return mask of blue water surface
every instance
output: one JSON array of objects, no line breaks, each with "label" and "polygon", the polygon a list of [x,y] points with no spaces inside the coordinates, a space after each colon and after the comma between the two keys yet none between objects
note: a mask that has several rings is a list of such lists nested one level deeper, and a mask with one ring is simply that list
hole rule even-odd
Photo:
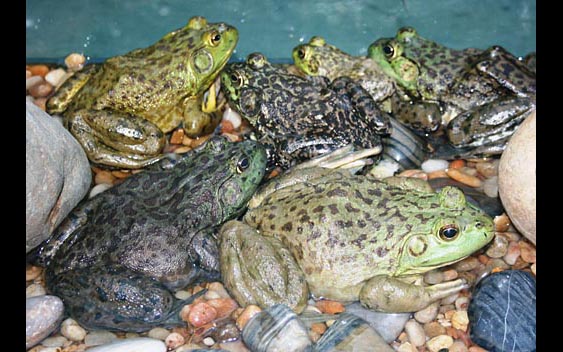
[{"label": "blue water surface", "polygon": [[394,36],[398,28],[411,25],[423,36],[453,48],[475,47],[483,49],[495,44],[503,46],[516,55],[521,56],[536,50],[536,2],[532,0],[339,0],[316,1],[296,0],[207,0],[203,1],[187,0],[26,0],[26,56],[28,61],[42,60],[57,61],[72,52],[82,53],[92,60],[123,54],[133,49],[150,45],[167,33],[186,24],[189,18],[195,15],[205,16],[210,22],[226,22],[238,28],[240,37],[233,60],[242,60],[251,52],[260,51],[271,59],[290,60],[292,48],[316,35],[321,35],[330,43],[353,55],[366,55],[368,45],[380,37]]}]

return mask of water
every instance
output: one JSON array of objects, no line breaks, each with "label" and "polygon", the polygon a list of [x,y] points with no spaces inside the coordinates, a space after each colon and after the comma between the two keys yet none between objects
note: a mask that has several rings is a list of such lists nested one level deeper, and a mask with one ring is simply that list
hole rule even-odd
[{"label": "water", "polygon": [[329,0],[325,1],[287,0],[207,0],[203,1],[185,0],[50,0],[26,0],[26,56],[29,61],[50,61],[59,60],[72,52],[84,53],[90,59],[98,59],[126,53],[133,49],[150,45],[172,30],[184,26],[193,15],[203,15],[211,22],[226,22],[239,28],[240,39],[233,60],[243,60],[250,52],[259,51],[271,59],[290,60],[293,47],[315,35],[321,35],[330,43],[353,55],[365,55],[369,44],[381,37],[394,36],[400,26],[412,26],[423,36],[454,48],[474,47],[483,49],[494,44],[501,45],[516,55],[523,56],[536,49],[536,0],[371,0]]}]

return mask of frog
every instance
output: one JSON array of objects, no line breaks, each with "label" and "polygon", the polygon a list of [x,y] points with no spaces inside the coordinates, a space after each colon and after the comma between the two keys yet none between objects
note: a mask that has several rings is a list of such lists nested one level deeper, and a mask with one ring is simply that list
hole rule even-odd
[{"label": "frog", "polygon": [[385,73],[394,79],[411,98],[438,103],[442,112],[441,121],[449,142],[456,148],[463,149],[466,156],[481,156],[501,154],[511,136],[520,124],[535,107],[535,94],[536,90],[535,75],[535,60],[530,58],[530,65],[518,59],[501,46],[494,45],[484,50],[474,48],[458,49],[449,48],[419,35],[413,27],[401,27],[394,38],[381,38],[370,44],[367,55],[377,62]]},{"label": "frog", "polygon": [[256,304],[264,308],[277,304],[286,304],[297,313],[303,312],[309,298],[334,300],[345,303],[358,301],[368,309],[389,313],[412,312],[423,309],[433,302],[470,287],[465,280],[461,279],[425,286],[422,279],[424,273],[455,263],[478,251],[494,238],[494,227],[492,218],[476,206],[468,202],[463,192],[455,187],[447,186],[436,192],[422,179],[393,176],[381,179],[339,169],[329,169],[311,164],[309,167],[292,169],[264,184],[250,200],[249,208],[241,220],[234,219],[225,223],[219,231],[221,276],[226,288],[242,304]]},{"label": "frog", "polygon": [[265,149],[257,142],[250,140],[231,142],[225,137],[218,135],[212,137],[201,146],[176,159],[166,158],[127,178],[121,183],[80,203],[59,226],[50,238],[35,249],[28,257],[28,261],[44,267],[47,291],[63,299],[68,314],[86,328],[141,332],[159,326],[178,326],[184,324],[177,313],[186,302],[175,297],[173,292],[199,282],[217,281],[220,277],[216,233],[222,223],[243,213],[250,198],[263,178],[267,159]]},{"label": "frog", "polygon": [[381,137],[388,134],[389,123],[388,117],[379,110],[368,92],[348,77],[342,77],[331,82],[325,77],[320,76],[310,79],[292,74],[284,67],[272,65],[263,53],[255,52],[247,56],[246,61],[229,63],[220,74],[221,88],[230,107],[244,118],[252,126],[255,138],[266,147],[268,156],[268,172],[277,169],[285,170],[296,164],[334,150],[350,143],[362,148],[381,146]]},{"label": "frog", "polygon": [[65,126],[80,143],[92,163],[110,168],[139,169],[163,159],[162,152],[167,142],[166,134],[181,125],[188,136],[195,137],[207,133],[213,119],[211,115],[217,108],[214,104],[214,95],[204,101],[204,92],[213,85],[219,73],[232,55],[238,40],[238,32],[236,28],[225,23],[208,23],[206,18],[194,15],[185,26],[169,33],[152,45],[109,58],[100,64],[92,64],[77,72],[65,82],[46,103],[47,113],[62,115]]}]

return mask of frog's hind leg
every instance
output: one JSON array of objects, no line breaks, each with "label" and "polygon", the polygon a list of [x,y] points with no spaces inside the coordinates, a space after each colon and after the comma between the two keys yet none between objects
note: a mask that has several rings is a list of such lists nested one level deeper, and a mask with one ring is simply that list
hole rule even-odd
[{"label": "frog's hind leg", "polygon": [[94,329],[99,328],[111,330],[141,332],[157,326],[171,327],[184,324],[178,313],[184,305],[195,299],[195,295],[186,301],[178,301],[164,285],[155,279],[132,271],[124,266],[112,266],[98,265],[93,267],[75,269],[56,275],[48,270],[46,274],[46,281],[49,292],[62,298],[67,312],[72,317],[85,327]]}]

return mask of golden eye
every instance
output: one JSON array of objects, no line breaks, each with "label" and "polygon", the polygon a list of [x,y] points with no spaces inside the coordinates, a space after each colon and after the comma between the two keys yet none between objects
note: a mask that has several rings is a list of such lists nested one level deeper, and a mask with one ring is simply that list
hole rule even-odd
[{"label": "golden eye", "polygon": [[239,174],[241,173],[248,168],[250,164],[247,158],[246,157],[242,157],[237,163],[237,171]]},{"label": "golden eye", "polygon": [[459,232],[459,230],[457,226],[453,224],[447,224],[449,225],[442,226],[439,231],[439,235],[441,239],[446,241],[450,241],[454,239],[458,236]]},{"label": "golden eye", "polygon": [[382,49],[384,54],[387,59],[393,58],[395,51],[392,45],[388,43],[389,44],[384,45]]},{"label": "golden eye", "polygon": [[221,39],[221,35],[219,32],[215,31],[212,31],[210,35],[210,44],[215,47],[216,46],[218,45]]}]

